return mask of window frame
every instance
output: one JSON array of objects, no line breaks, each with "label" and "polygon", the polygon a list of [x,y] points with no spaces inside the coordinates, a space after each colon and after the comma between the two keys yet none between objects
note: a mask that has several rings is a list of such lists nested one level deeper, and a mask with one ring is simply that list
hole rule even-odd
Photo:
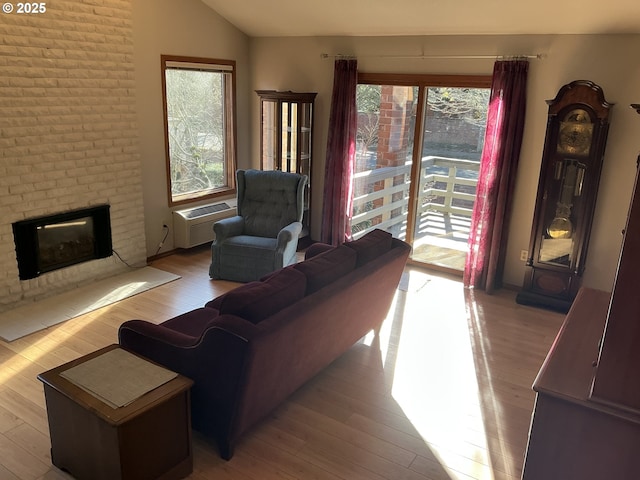
[{"label": "window frame", "polygon": [[[167,197],[169,207],[192,203],[224,196],[235,195],[236,191],[235,179],[237,148],[236,108],[236,62],[231,60],[169,55],[161,55],[161,69],[165,157]],[[171,169],[171,160],[169,138],[166,71],[173,69],[230,73],[230,81],[224,81],[224,123],[225,139],[224,158],[226,174],[226,184],[222,187],[177,195],[172,194]]]}]

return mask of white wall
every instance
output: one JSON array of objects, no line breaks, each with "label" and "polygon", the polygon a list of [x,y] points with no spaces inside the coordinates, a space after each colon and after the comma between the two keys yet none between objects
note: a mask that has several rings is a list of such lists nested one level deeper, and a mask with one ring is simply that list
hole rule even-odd
[{"label": "white wall", "polygon": [[236,60],[237,125],[238,139],[237,151],[239,168],[247,166],[249,154],[249,79],[251,67],[249,63],[249,39],[242,33],[199,0],[133,0],[134,55],[137,107],[140,137],[140,148],[142,167],[142,181],[144,200],[144,223],[146,234],[146,249],[148,257],[156,254],[163,235],[162,225],[166,224],[172,229],[160,252],[173,250],[173,217],[168,202],[165,160],[165,147],[162,104],[160,56],[164,54]]},{"label": "white wall", "polygon": [[547,106],[545,100],[554,98],[562,85],[578,79],[590,80],[602,86],[607,101],[616,104],[611,115],[611,124],[583,285],[610,290],[616,270],[621,240],[635,174],[635,163],[640,144],[640,118],[628,105],[640,102],[640,64],[636,59],[640,57],[640,35],[537,36],[475,36],[251,38],[251,57],[252,73],[250,91],[252,122],[251,151],[252,166],[259,167],[259,103],[253,89],[269,89],[317,92],[315,118],[314,158],[313,162],[312,237],[318,240],[328,119],[333,78],[333,60],[320,58],[322,53],[357,55],[359,71],[378,72],[451,74],[492,74],[493,59],[481,60],[384,58],[385,55],[502,55],[542,53],[546,57],[541,60],[531,60],[528,83],[528,99],[526,123],[508,244],[505,283],[520,286],[524,276],[524,263],[519,260],[520,251],[528,248],[537,185],[546,125]]}]

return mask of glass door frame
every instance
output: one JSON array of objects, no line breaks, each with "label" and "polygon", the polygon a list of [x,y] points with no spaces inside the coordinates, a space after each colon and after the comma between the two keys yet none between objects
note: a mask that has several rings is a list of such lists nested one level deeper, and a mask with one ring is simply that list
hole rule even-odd
[{"label": "glass door frame", "polygon": [[[358,84],[385,85],[411,87],[417,87],[418,91],[417,109],[416,109],[411,167],[407,219],[405,241],[412,245],[416,228],[417,214],[420,182],[419,182],[422,160],[422,152],[424,136],[424,115],[427,99],[425,95],[428,87],[477,88],[491,88],[492,75],[447,75],[376,73],[358,72]],[[427,266],[432,269],[460,276],[462,272],[455,269],[429,263],[418,261],[410,257],[407,263],[419,266]]]}]

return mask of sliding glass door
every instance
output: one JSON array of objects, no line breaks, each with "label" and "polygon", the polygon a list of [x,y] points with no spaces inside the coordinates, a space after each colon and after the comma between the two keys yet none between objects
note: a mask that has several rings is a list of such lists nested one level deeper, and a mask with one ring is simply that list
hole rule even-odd
[{"label": "sliding glass door", "polygon": [[474,201],[488,105],[490,77],[368,75],[360,74],[357,95],[358,125],[352,232],[355,239],[374,228],[381,228],[413,245],[412,261],[454,271],[463,270],[471,213]]},{"label": "sliding glass door", "polygon": [[405,239],[409,206],[409,188],[412,168],[415,131],[415,121],[418,102],[418,89],[414,86],[359,84],[357,92],[358,120],[352,227],[352,233],[355,238],[374,228],[380,228],[391,232],[395,237]]}]

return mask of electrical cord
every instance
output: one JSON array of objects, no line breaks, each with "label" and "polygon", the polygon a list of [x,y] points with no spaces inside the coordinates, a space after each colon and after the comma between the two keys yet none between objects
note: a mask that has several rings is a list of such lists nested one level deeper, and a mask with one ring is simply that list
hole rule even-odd
[{"label": "electrical cord", "polygon": [[[166,231],[160,243],[159,244],[155,255],[157,255],[164,244],[168,236],[169,232],[169,228],[165,223],[162,228]],[[141,267],[136,267],[130,264],[122,258],[120,254],[114,249],[112,249],[112,253],[124,264],[129,268],[132,269],[143,268]]]},{"label": "electrical cord", "polygon": [[157,249],[155,255],[158,255],[168,236],[169,232],[169,227],[165,224],[163,224],[163,228],[165,231],[165,232],[164,236],[159,244]]},{"label": "electrical cord", "polygon": [[132,269],[141,268],[139,267],[135,267],[131,265],[121,257],[119,253],[114,249],[112,249],[112,253],[116,255],[118,259],[128,267],[128,268]]}]

